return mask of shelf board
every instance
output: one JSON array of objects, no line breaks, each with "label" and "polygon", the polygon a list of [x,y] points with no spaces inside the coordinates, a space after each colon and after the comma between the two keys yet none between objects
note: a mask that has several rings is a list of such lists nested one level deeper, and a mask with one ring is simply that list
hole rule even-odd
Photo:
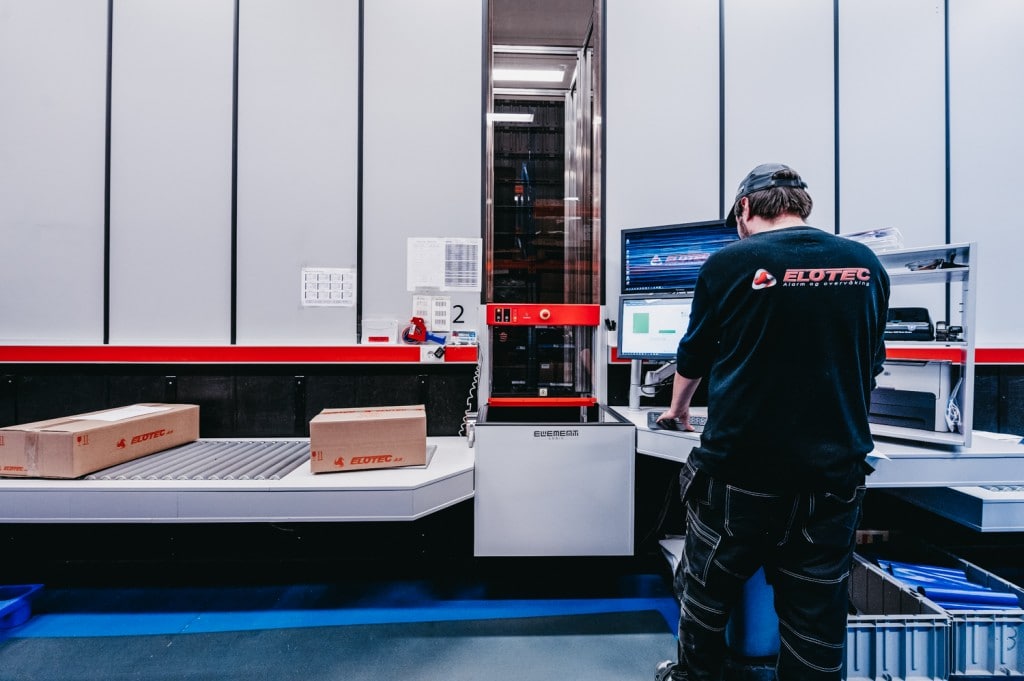
[{"label": "shelf board", "polygon": [[923,361],[940,360],[945,360],[957,363],[961,363],[966,360],[969,349],[967,342],[959,343],[933,342],[928,343],[892,340],[886,340],[886,357],[890,360],[919,360]]},{"label": "shelf board", "polygon": [[923,270],[915,271],[886,269],[893,283],[906,284],[921,284],[952,281],[963,281],[969,278],[970,267],[963,267],[929,270]]},{"label": "shelf board", "polygon": [[881,424],[871,423],[870,428],[872,434],[876,437],[888,437],[925,443],[955,446],[963,446],[967,444],[966,438],[961,433],[939,432]]}]

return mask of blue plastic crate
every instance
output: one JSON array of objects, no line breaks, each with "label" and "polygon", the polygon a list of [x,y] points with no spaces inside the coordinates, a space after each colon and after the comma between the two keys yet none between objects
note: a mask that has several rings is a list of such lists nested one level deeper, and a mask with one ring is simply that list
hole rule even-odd
[{"label": "blue plastic crate", "polygon": [[42,588],[43,584],[30,584],[26,585],[0,585],[0,630],[12,628],[21,625],[31,617],[31,601]]}]

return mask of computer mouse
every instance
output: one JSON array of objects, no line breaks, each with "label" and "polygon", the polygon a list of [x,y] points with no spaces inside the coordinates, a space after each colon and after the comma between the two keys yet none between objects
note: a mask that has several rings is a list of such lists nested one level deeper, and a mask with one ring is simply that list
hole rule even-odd
[{"label": "computer mouse", "polygon": [[654,421],[654,427],[667,430],[680,430],[680,425],[676,419],[663,419]]},{"label": "computer mouse", "polygon": [[648,428],[653,429],[676,430],[680,430],[679,422],[675,419],[669,419],[659,420],[663,412],[652,411],[648,413]]}]

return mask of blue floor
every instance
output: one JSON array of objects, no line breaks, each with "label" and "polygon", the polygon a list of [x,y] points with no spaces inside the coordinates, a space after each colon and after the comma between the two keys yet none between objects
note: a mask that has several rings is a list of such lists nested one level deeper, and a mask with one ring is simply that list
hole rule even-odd
[{"label": "blue floor", "polygon": [[595,589],[517,583],[513,580],[421,580],[316,582],[266,586],[44,587],[33,601],[31,617],[24,624],[0,631],[0,681],[39,679],[247,679],[446,679],[514,678],[518,681],[576,678],[592,681],[651,678],[656,662],[674,655],[678,608],[662,576],[612,576]]},{"label": "blue floor", "polygon": [[441,593],[428,582],[411,581],[364,585],[360,587],[314,584],[264,587],[154,588],[120,589],[109,588],[43,589],[33,602],[33,616],[24,625],[0,632],[0,638],[116,636],[203,633],[303,627],[524,618],[656,611],[663,616],[667,632],[674,632],[678,617],[678,606],[658,576],[640,575],[623,582],[620,596],[592,598],[488,598],[486,583],[469,586],[459,593]]}]

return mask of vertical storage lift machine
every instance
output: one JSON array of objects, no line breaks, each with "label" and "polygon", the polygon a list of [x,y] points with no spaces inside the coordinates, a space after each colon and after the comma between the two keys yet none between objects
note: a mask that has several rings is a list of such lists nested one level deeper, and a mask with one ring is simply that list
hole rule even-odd
[{"label": "vertical storage lift machine", "polygon": [[600,305],[542,304],[487,304],[487,330],[480,347],[482,381],[479,398],[480,408],[475,433],[474,553],[478,556],[564,556],[633,555],[635,426],[599,402],[593,386],[602,384],[606,352],[600,331]]}]

